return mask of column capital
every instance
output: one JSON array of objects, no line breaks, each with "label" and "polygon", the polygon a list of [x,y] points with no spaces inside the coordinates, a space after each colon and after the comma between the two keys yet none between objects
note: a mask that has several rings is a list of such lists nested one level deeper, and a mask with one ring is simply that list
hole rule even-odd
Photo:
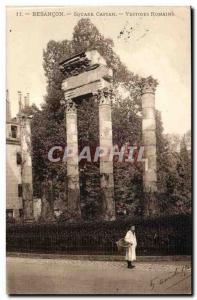
[{"label": "column capital", "polygon": [[104,104],[110,105],[112,104],[112,100],[114,95],[113,96],[113,92],[112,88],[105,88],[101,90],[96,91],[98,92],[96,93],[95,94],[98,101],[99,105],[103,105]]},{"label": "column capital", "polygon": [[74,100],[71,99],[67,99],[66,102],[66,113],[77,113],[77,106]]},{"label": "column capital", "polygon": [[156,88],[158,84],[157,80],[153,79],[150,75],[149,77],[145,78],[142,79],[142,94],[150,93],[154,94],[156,90]]}]

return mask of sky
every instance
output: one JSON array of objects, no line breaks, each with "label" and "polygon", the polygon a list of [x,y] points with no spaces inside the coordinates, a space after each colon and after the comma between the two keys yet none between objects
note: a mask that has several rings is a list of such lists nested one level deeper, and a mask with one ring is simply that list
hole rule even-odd
[{"label": "sky", "polygon": [[[18,111],[18,106],[17,91],[21,90],[23,94],[30,93],[30,102],[39,106],[43,101],[43,97],[46,93],[46,80],[42,65],[43,61],[42,54],[49,40],[59,41],[72,38],[73,28],[82,17],[82,14],[89,13],[94,14],[90,18],[92,22],[104,36],[106,38],[111,38],[114,42],[114,51],[119,55],[122,62],[127,66],[129,70],[144,77],[151,75],[159,81],[156,93],[156,108],[161,111],[164,128],[164,133],[172,133],[183,134],[190,129],[191,121],[191,81],[190,70],[191,66],[190,47],[190,11],[188,7],[95,7],[76,7],[17,7],[7,8],[7,39],[6,46],[7,62],[6,66],[7,72],[7,87],[11,104],[11,114],[14,117]],[[52,12],[60,15],[55,17],[34,15],[38,12]],[[166,13],[172,14],[169,16],[163,16]],[[113,13],[116,16],[109,16]],[[163,15],[157,15],[161,12]],[[108,12],[108,16],[104,15]]]}]

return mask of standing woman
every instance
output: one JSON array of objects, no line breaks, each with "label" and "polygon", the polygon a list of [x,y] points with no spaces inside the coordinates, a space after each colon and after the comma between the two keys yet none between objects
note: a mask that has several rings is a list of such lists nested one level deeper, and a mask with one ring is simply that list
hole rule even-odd
[{"label": "standing woman", "polygon": [[132,262],[136,260],[136,250],[137,242],[135,232],[135,226],[131,226],[130,230],[126,233],[125,240],[129,245],[126,249],[126,255],[125,259],[127,260],[128,264],[128,268],[133,268],[136,266],[132,265]]}]

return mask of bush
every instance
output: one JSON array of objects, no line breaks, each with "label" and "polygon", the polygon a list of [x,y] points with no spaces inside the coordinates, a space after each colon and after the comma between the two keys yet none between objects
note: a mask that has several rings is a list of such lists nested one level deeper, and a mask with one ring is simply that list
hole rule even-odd
[{"label": "bush", "polygon": [[136,225],[136,233],[138,244],[137,255],[191,255],[192,249],[192,220],[191,215],[177,215],[173,216],[142,219],[136,218],[121,219],[110,222],[85,222],[72,224],[68,223],[38,224],[27,224],[23,225],[15,224],[7,224],[7,251],[31,252],[48,253],[86,254],[118,254],[115,242],[125,236],[126,232],[132,224]]}]

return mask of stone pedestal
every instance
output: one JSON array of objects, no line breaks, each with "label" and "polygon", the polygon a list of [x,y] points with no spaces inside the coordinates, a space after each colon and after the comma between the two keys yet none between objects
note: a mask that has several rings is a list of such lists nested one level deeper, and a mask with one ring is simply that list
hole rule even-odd
[{"label": "stone pedestal", "polygon": [[144,169],[143,181],[144,187],[145,192],[157,192],[157,175],[156,152],[156,132],[155,109],[155,93],[156,85],[154,81],[148,78],[147,79],[144,84],[142,91],[142,112],[143,116],[142,123],[142,134],[144,149],[144,158],[148,161],[147,165]]},{"label": "stone pedestal", "polygon": [[33,196],[32,175],[32,169],[31,148],[31,120],[30,118],[26,116],[22,116],[21,119],[21,144],[22,166],[22,195],[24,219],[27,223],[33,221]]},{"label": "stone pedestal", "polygon": [[71,157],[67,156],[67,169],[68,191],[68,210],[71,215],[75,216],[75,219],[80,218],[81,218],[80,199],[79,173],[78,164],[78,143],[77,120],[77,110],[75,102],[72,100],[67,100],[66,111],[66,123],[67,139],[66,137],[67,143],[67,149],[73,151],[74,151],[74,155]]},{"label": "stone pedestal", "polygon": [[[100,175],[101,193],[103,209],[102,215],[104,220],[115,220],[115,212],[114,193],[114,189],[113,166],[113,161],[109,161],[109,155],[104,156],[100,157]],[[100,147],[104,149],[108,154],[110,150],[113,149],[112,134],[111,106],[111,97],[110,92],[106,91],[100,91],[99,94],[99,131]]]}]

